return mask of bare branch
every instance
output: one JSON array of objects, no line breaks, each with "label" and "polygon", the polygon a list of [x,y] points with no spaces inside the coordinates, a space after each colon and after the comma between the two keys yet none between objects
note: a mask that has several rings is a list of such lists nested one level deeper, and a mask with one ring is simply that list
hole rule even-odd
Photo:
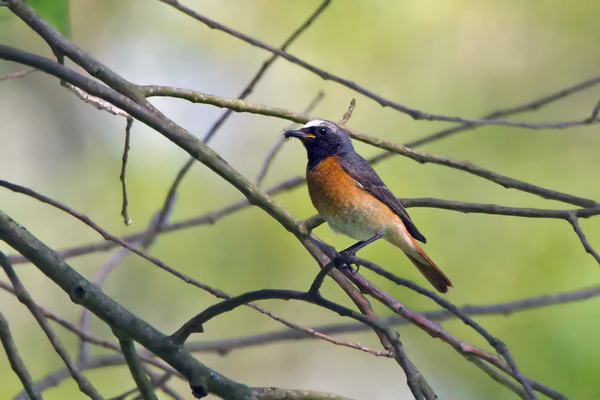
[{"label": "bare branch", "polygon": [[592,247],[589,243],[579,224],[578,219],[570,213],[568,220],[577,234],[583,245],[586,251],[590,254],[600,263],[600,256]]},{"label": "bare branch", "polygon": [[408,385],[416,399],[423,399],[423,387],[428,388],[429,392],[433,393],[418,370],[407,358],[397,333],[381,324],[377,320],[356,312],[345,307],[325,299],[316,293],[301,292],[289,290],[265,289],[249,292],[227,299],[208,308],[191,319],[170,337],[177,343],[183,344],[193,332],[203,332],[203,324],[216,316],[253,301],[268,299],[299,300],[320,306],[337,313],[341,316],[346,316],[366,324],[385,335],[394,348],[396,356],[406,375]]},{"label": "bare branch", "polygon": [[143,399],[144,400],[159,400],[154,392],[153,386],[146,376],[146,375],[132,339],[127,337],[125,334],[115,331],[115,333],[118,337],[122,352],[125,358],[131,374]]},{"label": "bare branch", "polygon": [[[165,373],[159,376],[153,373],[148,369],[144,368],[145,373],[152,377],[150,383],[152,388],[156,388],[160,387],[167,394],[171,397],[176,400],[182,400],[184,399],[171,389],[165,389],[169,387],[165,385],[173,375],[168,373]],[[118,396],[113,397],[111,400],[124,400],[130,395],[138,392],[138,386]],[[133,400],[143,399],[143,397],[140,393],[140,395],[133,398]]]},{"label": "bare branch", "polygon": [[462,312],[455,306],[431,291],[423,288],[410,281],[394,275],[375,264],[367,260],[356,258],[355,261],[359,264],[386,278],[395,283],[406,287],[433,300],[439,305],[452,313],[464,323],[468,326],[472,328],[486,340],[498,353],[502,355],[511,369],[514,377],[523,387],[529,398],[533,400],[537,399],[529,381],[522,373],[517,366],[506,345],[497,338],[493,336],[482,327]]},{"label": "bare branch", "polygon": [[345,125],[348,121],[352,115],[353,112],[356,105],[356,99],[353,98],[347,111],[343,116],[342,120],[340,121],[340,125]]},{"label": "bare branch", "polygon": [[351,130],[349,130],[353,137],[358,140],[375,146],[407,157],[421,163],[433,163],[460,170],[478,176],[507,188],[510,188],[537,195],[543,198],[555,200],[583,207],[596,207],[600,205],[595,201],[547,189],[499,174],[477,166],[467,161],[454,159],[429,153],[419,151],[362,133]]},{"label": "bare branch", "polygon": [[13,370],[19,378],[24,388],[30,399],[37,400],[42,400],[41,396],[33,387],[33,381],[19,354],[16,346],[13,341],[8,322],[0,311],[0,339],[7,355],[10,364]]},{"label": "bare branch", "polygon": [[238,99],[230,98],[198,92],[193,90],[166,86],[154,85],[145,85],[139,87],[140,92],[146,97],[167,97],[183,99],[193,103],[207,104],[222,108],[226,108],[235,112],[241,112],[274,117],[288,120],[294,122],[303,124],[314,118],[303,114],[280,108],[267,106],[261,104],[251,103]]},{"label": "bare branch", "polygon": [[18,299],[22,303],[27,307],[38,323],[50,341],[50,342],[69,370],[72,377],[77,383],[82,392],[92,399],[97,400],[102,400],[102,397],[83,374],[80,373],[74,364],[69,354],[54,332],[52,328],[27,291],[18,278],[9,261],[5,255],[0,250],[0,264],[13,285]]},{"label": "bare branch", "polygon": [[[467,305],[459,307],[459,311],[466,315],[472,316],[477,315],[500,315],[507,316],[517,312],[587,300],[600,296],[600,286],[592,287],[550,295],[545,295],[502,303],[485,305]],[[205,342],[206,341],[188,343],[186,347],[193,352],[208,352],[215,351],[219,353],[227,353],[235,349],[268,344],[280,341],[311,339],[316,338],[299,331],[291,330],[286,330]],[[339,323],[310,327],[314,331],[329,335],[344,333],[361,332],[372,329],[361,323]],[[446,309],[419,312],[418,314],[431,321],[441,322],[457,317]],[[381,322],[388,326],[410,325],[410,321],[398,315],[380,318]]]},{"label": "bare branch", "polygon": [[[17,79],[22,78],[33,72],[38,71],[34,68],[30,69],[28,69],[14,73],[0,76],[0,82],[13,79]],[[0,6],[2,6],[1,2]]]},{"label": "bare branch", "polygon": [[333,81],[351,89],[377,102],[383,107],[389,107],[406,114],[417,120],[442,121],[460,123],[471,125],[500,125],[534,129],[562,129],[575,126],[588,125],[600,122],[595,118],[590,117],[580,120],[546,123],[526,123],[516,122],[500,119],[472,119],[450,116],[430,114],[419,110],[413,109],[403,105],[386,99],[364,88],[349,80],[338,77],[314,66],[286,52],[266,44],[254,38],[243,34],[210,19],[183,5],[177,0],[159,0],[170,5],[187,15],[201,22],[210,28],[222,31],[239,39],[253,46],[261,48],[279,56],[314,73],[323,79]]},{"label": "bare branch", "polygon": [[[85,362],[78,362],[77,366],[80,371],[84,371],[113,366],[118,366],[126,364],[125,358],[120,353],[118,354],[102,355],[88,358]],[[39,391],[42,392],[52,387],[54,387],[70,377],[69,372],[67,368],[63,368],[47,375],[34,384],[34,388]],[[29,400],[26,393],[23,391],[13,399],[15,400]],[[168,367],[175,376],[181,377],[181,375],[176,371]]]},{"label": "bare branch", "polygon": [[129,121],[131,119],[130,115],[119,108],[108,102],[98,97],[90,95],[78,87],[65,82],[62,85],[72,92],[78,97],[85,102],[93,106],[97,109],[101,111],[105,111],[111,114],[116,116],[120,116],[125,118]]},{"label": "bare branch", "polygon": [[[139,250],[132,245],[117,238],[101,228],[86,216],[71,209],[64,205],[24,187],[0,180],[0,185],[17,192],[30,196],[60,209],[73,216],[91,227],[103,236],[106,240],[110,240],[118,244],[153,263],[163,269],[188,283],[200,288],[219,298],[227,299],[232,297],[220,289],[213,288],[181,273],[164,263],[160,260],[145,253]],[[350,347],[376,355],[381,356],[387,355],[386,352],[380,352],[373,350],[352,342],[341,341],[310,330],[299,325],[285,320],[257,305],[250,303],[248,306],[282,323],[291,328],[300,330],[308,334],[313,335],[334,344]],[[125,254],[121,253],[114,257],[112,262],[107,263],[99,272],[97,278],[101,280],[116,264]],[[82,330],[86,332],[89,319],[88,313],[84,312],[81,317],[82,321]],[[87,357],[87,346],[83,340],[80,346],[80,357]]]},{"label": "bare branch", "polygon": [[263,400],[283,400],[281,399],[290,400],[351,400],[350,398],[324,393],[320,393],[304,390],[295,390],[275,388],[255,388],[254,392],[258,399]]},{"label": "bare branch", "polygon": [[462,202],[429,198],[404,198],[399,199],[404,206],[408,208],[413,207],[420,207],[437,208],[462,212],[465,213],[476,213],[533,218],[563,219],[567,220],[573,216],[585,218],[600,214],[600,206],[595,206],[578,209],[564,210],[512,207],[501,206],[494,204],[485,204]]},{"label": "bare branch", "polygon": [[205,385],[210,387],[211,392],[219,395],[225,392],[235,393],[241,398],[249,398],[252,390],[246,386],[232,381],[203,365],[186,351],[182,349],[166,336],[145,322],[141,320],[107,296],[79,274],[61,259],[56,253],[39,241],[25,229],[5,214],[0,211],[0,239],[32,260],[38,269],[51,279],[69,295],[72,301],[89,309],[112,328],[120,330],[165,361],[182,374],[189,381],[191,388],[199,388]]},{"label": "bare branch", "polygon": [[[102,347],[110,349],[115,351],[120,352],[120,348],[118,344],[105,340],[97,336],[84,331],[69,321],[38,305],[36,306],[45,317],[56,322],[79,337],[83,341]],[[173,370],[167,365],[153,357],[141,354],[140,356],[145,363],[152,365],[167,372],[173,372]],[[0,280],[0,288],[1,288],[16,296],[15,292],[11,285]],[[79,367],[89,361],[89,359],[82,363],[79,359],[77,365]]]},{"label": "bare branch", "polygon": [[338,304],[329,301],[316,294],[291,290],[275,289],[264,289],[245,293],[241,295],[229,298],[209,307],[191,319],[176,332],[170,336],[175,342],[181,344],[185,343],[191,334],[204,332],[203,325],[210,320],[224,313],[246,304],[260,300],[272,299],[289,300],[298,300],[317,305],[335,312],[342,316],[347,316],[364,323],[382,332],[387,332],[388,328],[382,326],[379,322],[365,316]]},{"label": "bare branch", "polygon": [[120,180],[122,184],[122,191],[123,199],[122,210],[121,214],[124,218],[125,224],[129,226],[132,222],[128,210],[128,199],[127,195],[126,174],[126,169],[130,147],[131,128],[134,120],[129,115],[127,118],[127,123],[125,131],[125,141],[123,154],[122,159],[122,167],[120,176]]},{"label": "bare branch", "polygon": [[494,380],[499,383],[506,387],[515,393],[524,400],[529,400],[529,397],[522,387],[514,381],[510,379],[498,369],[492,367],[492,366],[473,355],[465,355],[465,358],[482,370],[485,373]]},{"label": "bare branch", "polygon": [[[175,128],[174,124],[165,122],[153,112],[130,103],[129,100],[113,92],[102,92],[117,103],[126,103],[133,108],[129,110],[139,112],[136,117],[148,124],[152,120],[161,127],[155,126],[159,131],[192,154],[202,151],[198,156],[202,156],[202,160],[216,172],[242,192],[247,197],[273,216],[287,229],[298,234],[298,225],[294,217],[281,207],[275,205],[272,199],[268,199],[239,174],[234,172],[230,165],[225,163],[211,150],[181,128]],[[508,188],[514,188],[544,197],[582,206],[597,206],[596,201],[580,198],[540,187],[500,175],[473,165],[468,162],[420,152],[354,131],[350,130],[351,134],[357,139],[365,142],[411,158],[422,163],[429,162],[436,163],[468,172],[492,181]],[[34,64],[45,71],[61,77],[60,79],[77,81],[81,85],[86,86],[90,91],[101,90],[97,87],[95,82],[87,80],[71,71],[65,70],[63,66],[55,63],[49,63],[47,59],[4,46],[0,46],[0,58],[4,57],[8,59],[16,58],[24,63]],[[308,120],[303,116],[300,122]],[[236,99],[233,103],[242,101]],[[192,150],[190,146],[194,147],[193,142],[196,147]]]},{"label": "bare branch", "polygon": [[[281,51],[285,51],[314,21],[327,7],[331,0],[324,0],[305,22],[293,32],[283,44],[280,49]],[[279,58],[279,54],[273,54],[273,56],[266,60],[247,86],[238,97],[238,99],[243,100],[249,96],[253,92],[254,88],[267,71],[272,64]],[[229,117],[233,111],[228,108],[212,127],[206,135],[203,141],[206,143],[211,139],[216,132]]]},{"label": "bare branch", "polygon": [[149,261],[175,276],[216,296],[224,298],[227,295],[222,291],[201,283],[175,270],[156,258],[147,254],[128,243],[120,239],[103,229],[95,223],[87,216],[72,209],[58,202],[27,188],[4,181],[0,179],[0,186],[5,187],[15,192],[24,194],[57,208],[76,218],[93,229],[105,238],[118,244],[132,252]]}]

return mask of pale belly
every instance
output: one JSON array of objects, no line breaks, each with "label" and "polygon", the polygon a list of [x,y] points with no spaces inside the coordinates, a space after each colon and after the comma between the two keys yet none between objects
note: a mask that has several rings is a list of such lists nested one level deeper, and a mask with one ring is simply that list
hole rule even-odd
[{"label": "pale belly", "polygon": [[360,241],[367,240],[378,234],[385,234],[394,229],[397,223],[396,216],[392,214],[387,206],[378,201],[373,201],[366,204],[363,202],[359,207],[351,202],[347,202],[333,214],[326,209],[320,210],[323,217],[328,223],[332,230],[337,233],[341,233]]}]

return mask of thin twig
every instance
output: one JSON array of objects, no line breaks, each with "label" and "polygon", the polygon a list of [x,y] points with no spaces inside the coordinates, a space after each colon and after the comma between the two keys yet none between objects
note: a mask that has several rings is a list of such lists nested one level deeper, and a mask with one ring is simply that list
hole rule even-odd
[{"label": "thin twig", "polygon": [[[46,309],[39,305],[37,305],[38,308],[46,318],[56,322],[79,337],[83,341],[102,347],[119,352],[120,352],[120,348],[118,344],[105,340],[97,336],[87,332],[81,329],[77,326],[69,321]],[[156,358],[145,355],[140,355],[140,356],[144,362],[167,372],[173,372],[172,368],[167,365]],[[15,292],[11,285],[0,280],[0,288],[1,288],[16,296]],[[90,360],[88,359],[84,361],[78,359],[78,367],[84,364]]]},{"label": "thin twig", "polygon": [[[599,76],[560,90],[554,93],[526,103],[516,106],[491,112],[482,117],[481,119],[493,119],[517,114],[530,111],[534,111],[546,105],[592,87],[596,85],[600,84],[600,76]],[[406,147],[414,148],[452,135],[461,132],[479,127],[471,124],[464,124],[443,130],[405,144]],[[377,161],[389,157],[392,153],[385,152],[373,158]]]},{"label": "thin twig", "polygon": [[162,269],[181,279],[210,293],[218,297],[226,297],[222,291],[201,283],[177,271],[155,257],[151,256],[104,230],[84,214],[78,212],[56,201],[38,193],[28,188],[5,181],[0,180],[0,186],[5,187],[15,192],[21,193],[57,208],[76,218],[103,236],[105,240],[113,241],[123,247],[158,266]]},{"label": "thin twig", "polygon": [[469,161],[454,159],[430,153],[427,153],[416,150],[362,133],[348,129],[349,132],[358,140],[375,146],[410,158],[420,163],[433,163],[460,170],[480,177],[507,188],[515,189],[542,197],[542,198],[555,200],[583,207],[596,207],[600,205],[593,200],[574,196],[538,186],[499,174],[473,164]]},{"label": "thin twig", "polygon": [[[280,48],[281,51],[285,51],[314,21],[327,7],[331,0],[324,0],[314,12],[310,15],[308,19],[301,24],[285,41]],[[264,62],[259,70],[244,89],[238,97],[239,100],[243,100],[249,96],[253,91],[255,87],[273,63],[279,58],[279,54],[272,54],[274,55]],[[230,109],[227,109],[219,119],[215,123],[206,135],[203,140],[207,144],[216,132],[229,117],[234,112]]]},{"label": "thin twig", "polygon": [[118,337],[122,352],[125,358],[131,374],[141,395],[144,400],[158,400],[152,384],[146,375],[132,339],[119,332],[115,332]]},{"label": "thin twig", "polygon": [[[216,297],[223,299],[229,299],[231,296],[219,289],[211,287],[183,274],[156,258],[151,256],[140,250],[131,244],[124,241],[107,232],[96,224],[88,217],[56,201],[27,188],[4,181],[0,180],[0,185],[16,192],[22,193],[55,207],[73,216],[92,228],[102,235],[107,240],[113,241],[118,244],[153,263],[161,268],[186,282],[206,291]],[[297,324],[288,321],[251,302],[248,306],[291,328],[300,330],[308,334],[317,336],[322,339],[338,345],[346,346],[368,352],[375,355],[381,356],[385,356],[386,352],[378,352],[355,343],[342,341],[312,331]],[[87,357],[87,347],[83,342],[80,346],[80,357]],[[82,327],[86,319],[85,312],[82,315]]]},{"label": "thin twig", "polygon": [[[169,387],[165,385],[173,375],[168,373],[165,373],[159,376],[151,372],[151,370],[144,368],[145,373],[152,377],[151,378],[150,383],[153,388],[161,388],[167,394],[171,397],[176,400],[184,400],[178,394],[170,389],[164,389]],[[138,386],[110,399],[111,400],[125,400],[128,396],[138,392],[139,391]],[[131,399],[133,400],[142,400],[144,396],[140,395]]]},{"label": "thin twig", "polygon": [[[122,248],[109,259],[95,274],[92,279],[92,283],[100,288],[103,282],[111,271],[117,266],[120,261],[130,253],[128,249]],[[80,336],[78,362],[84,361],[91,356],[89,349],[89,341],[85,338]],[[87,308],[82,308],[79,327],[82,332],[89,332],[89,327],[92,313]]]},{"label": "thin twig", "polygon": [[107,101],[95,96],[89,94],[78,87],[68,83],[63,82],[63,86],[72,92],[78,97],[85,102],[93,106],[100,111],[104,111],[108,112],[113,115],[123,117],[128,120],[132,117],[129,114]]},{"label": "thin twig", "polygon": [[[37,69],[33,68],[29,69],[28,69],[14,73],[0,76],[0,82],[13,79],[17,79],[22,78],[33,72],[37,71]],[[2,5],[1,3],[0,6]]]},{"label": "thin twig", "polygon": [[[159,112],[132,103],[122,95],[115,92],[105,92],[95,82],[78,75],[58,64],[38,56],[5,46],[0,45],[0,58],[13,59],[29,65],[34,65],[65,80],[70,80],[86,87],[89,91],[102,95],[136,114],[135,117],[152,126],[192,154],[194,154],[222,177],[243,193],[250,201],[254,202],[274,217],[287,229],[296,233],[299,226],[289,213],[259,191],[221,159],[209,148],[203,145],[194,138],[186,131],[170,122],[166,122]],[[384,148],[412,158],[420,162],[432,162],[456,168],[485,178],[506,187],[515,188],[544,197],[579,205],[584,206],[594,206],[598,203],[593,201],[542,188],[494,173],[466,162],[420,152],[366,135],[351,131],[356,138],[376,146]],[[305,116],[298,120],[306,121]],[[284,115],[277,111],[278,116]]]},{"label": "thin twig", "polygon": [[211,319],[250,302],[268,299],[299,300],[320,306],[343,316],[349,317],[366,324],[375,330],[384,334],[393,346],[400,363],[406,374],[408,385],[416,399],[423,399],[421,387],[428,387],[423,377],[405,355],[397,333],[383,325],[377,320],[325,299],[318,294],[289,290],[269,289],[257,290],[259,291],[248,292],[238,296],[227,299],[208,308],[185,323],[181,328],[171,335],[171,339],[176,343],[183,344],[193,332],[204,332],[203,325]]},{"label": "thin twig", "polygon": [[42,400],[41,396],[34,388],[34,383],[20,356],[17,348],[12,338],[8,322],[0,311],[0,340],[5,350],[7,357],[12,368],[22,383],[24,389],[30,398],[34,400]]},{"label": "thin twig", "polygon": [[[174,400],[184,400],[177,392],[168,385],[169,380],[176,375],[167,372],[160,375],[156,373],[150,368],[144,365],[143,367],[147,375],[151,377],[151,382],[154,387],[160,388],[163,392]],[[139,398],[137,397],[132,400],[139,400]]]},{"label": "thin twig", "polygon": [[389,107],[406,114],[417,120],[441,121],[467,124],[472,125],[500,125],[534,129],[563,129],[569,127],[594,124],[600,121],[589,117],[579,120],[545,123],[526,123],[516,122],[500,119],[472,119],[453,116],[437,115],[410,108],[401,104],[388,100],[364,88],[349,80],[337,76],[316,67],[290,54],[214,21],[187,7],[175,0],[159,0],[170,5],[187,15],[201,22],[210,28],[222,31],[243,41],[253,46],[261,48],[281,57],[314,73],[324,80],[330,80],[349,88],[377,102],[383,107]]},{"label": "thin twig", "polygon": [[342,126],[346,124],[352,115],[353,112],[356,105],[356,99],[353,98],[350,103],[349,107],[347,111],[343,116],[342,120],[340,121],[339,125],[343,125]]},{"label": "thin twig", "polygon": [[[281,48],[283,51],[296,40],[314,21],[325,9],[329,4],[331,0],[324,0],[311,16],[298,28],[292,34],[283,44]],[[264,63],[238,97],[239,100],[243,100],[249,96],[253,91],[255,87],[265,74],[269,68],[277,59],[279,55],[274,55],[264,62]],[[177,189],[183,178],[195,161],[192,156],[179,172],[169,191],[165,205],[162,210],[166,210],[167,205],[174,196]],[[203,140],[204,143],[208,143],[233,112],[231,109],[227,109],[206,134]],[[159,230],[166,220],[162,219],[158,225]]]},{"label": "thin twig", "polygon": [[122,159],[122,167],[120,175],[120,180],[122,184],[122,193],[123,199],[122,210],[121,214],[124,218],[125,225],[130,225],[132,222],[128,210],[128,201],[126,179],[126,169],[130,147],[131,128],[134,120],[130,115],[127,119],[127,123],[125,131],[125,141],[123,154]]},{"label": "thin twig", "polygon": [[592,247],[589,243],[585,235],[580,226],[577,218],[572,214],[570,214],[568,220],[572,226],[578,236],[584,247],[586,251],[590,254],[600,263],[600,256]]},{"label": "thin twig", "polygon": [[[592,287],[550,295],[545,295],[502,303],[485,305],[467,305],[459,307],[459,311],[469,316],[480,315],[498,315],[507,316],[517,312],[587,300],[598,297],[600,293],[600,286]],[[236,349],[254,346],[264,345],[281,341],[294,340],[315,339],[315,337],[296,330],[285,330],[212,341],[191,342],[186,345],[191,352],[216,352],[224,354]],[[328,335],[334,335],[342,333],[352,333],[366,331],[372,329],[361,323],[341,323],[315,326],[308,329]],[[441,322],[457,317],[446,309],[418,312],[421,316],[431,321]],[[382,318],[379,320],[387,326],[397,326],[411,324],[408,320],[398,315]]]},{"label": "thin twig", "polygon": [[[430,207],[469,213],[479,213],[495,215],[503,215],[536,218],[567,219],[570,213],[574,213],[577,217],[586,218],[600,213],[600,207],[588,207],[580,209],[566,210],[509,207],[492,204],[481,204],[429,198],[404,198],[399,199],[405,207]],[[251,206],[247,200],[243,199],[221,209],[170,224],[166,225],[161,229],[160,233],[167,233],[181,229],[215,223],[223,217]],[[119,245],[113,242],[103,241],[57,251],[64,258],[69,258],[101,251],[107,251]],[[293,189],[306,181],[301,177],[296,177],[287,180],[266,190],[267,194],[274,195],[283,191]],[[305,226],[310,230],[323,223],[322,217],[315,215],[304,221]],[[146,230],[120,237],[124,241],[130,243],[136,242],[148,232]],[[10,255],[9,258],[13,264],[19,264],[29,262],[26,258],[20,255]]]},{"label": "thin twig", "polygon": [[70,356],[48,322],[18,278],[14,270],[7,257],[0,250],[0,264],[13,285],[18,299],[27,307],[38,323],[50,341],[53,347],[68,368],[71,375],[78,385],[80,390],[89,397],[94,400],[102,400],[102,397],[85,376],[77,369]]},{"label": "thin twig", "polygon": [[439,305],[452,313],[459,319],[468,326],[472,328],[486,340],[497,352],[503,356],[513,373],[515,378],[523,387],[530,399],[534,400],[538,398],[533,391],[530,383],[518,368],[506,345],[462,312],[455,306],[431,291],[421,287],[410,281],[399,277],[385,270],[381,267],[367,260],[353,257],[354,261],[360,265],[371,270],[395,283],[406,287],[433,300]]},{"label": "thin twig", "polygon": [[491,378],[509,389],[515,393],[524,400],[529,400],[529,397],[522,387],[517,383],[509,378],[501,371],[493,367],[489,364],[477,357],[473,355],[466,355],[467,360],[469,361],[479,368]]},{"label": "thin twig", "polygon": [[[125,359],[121,353],[116,354],[93,356],[84,362],[78,362],[77,366],[80,371],[92,370],[102,368],[113,366],[126,365]],[[38,380],[34,385],[35,389],[41,392],[58,385],[63,381],[71,377],[67,368],[63,368],[53,372]],[[23,391],[14,398],[14,400],[28,400],[27,393]],[[176,371],[169,367],[165,373],[170,373],[181,378],[183,377]]]}]

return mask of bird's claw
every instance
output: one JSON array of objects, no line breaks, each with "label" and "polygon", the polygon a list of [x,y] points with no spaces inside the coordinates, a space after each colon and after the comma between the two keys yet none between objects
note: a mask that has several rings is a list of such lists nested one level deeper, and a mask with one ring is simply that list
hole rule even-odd
[{"label": "bird's claw", "polygon": [[337,269],[342,269],[347,268],[352,274],[356,274],[359,269],[359,265],[355,268],[353,268],[352,263],[350,259],[351,258],[353,254],[349,254],[342,251],[342,252],[338,253],[334,259],[334,264]]}]

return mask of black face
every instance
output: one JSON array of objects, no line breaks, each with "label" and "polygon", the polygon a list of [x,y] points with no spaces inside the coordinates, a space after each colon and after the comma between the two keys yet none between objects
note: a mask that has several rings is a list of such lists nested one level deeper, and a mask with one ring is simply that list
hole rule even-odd
[{"label": "black face", "polygon": [[343,128],[332,122],[320,120],[312,120],[297,131],[285,131],[286,138],[295,137],[301,140],[307,150],[309,162],[309,168],[313,167],[326,157],[339,155],[349,152],[354,152],[353,146],[350,138],[348,134]]}]

